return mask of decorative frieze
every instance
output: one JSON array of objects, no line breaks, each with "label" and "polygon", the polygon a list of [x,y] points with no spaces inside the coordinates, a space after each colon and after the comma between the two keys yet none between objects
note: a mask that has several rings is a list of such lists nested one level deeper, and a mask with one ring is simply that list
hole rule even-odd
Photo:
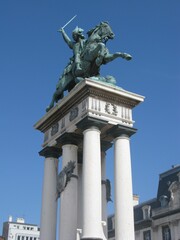
[{"label": "decorative frieze", "polygon": [[106,112],[111,115],[117,116],[117,112],[118,114],[117,110],[117,106],[115,104],[111,103],[106,103],[105,108],[105,112]]},{"label": "decorative frieze", "polygon": [[58,122],[52,126],[51,131],[51,136],[53,136],[58,132],[59,128],[59,123]]},{"label": "decorative frieze", "polygon": [[91,116],[96,118],[111,123],[109,124],[117,125],[121,124],[129,127],[133,127],[132,113],[132,109],[128,107],[123,105],[119,105],[112,102],[108,102],[94,97],[88,97],[71,109],[70,108],[69,112],[56,123],[51,127],[51,129],[45,132],[44,142],[44,146],[62,135],[65,132],[72,132],[72,128],[74,132],[74,130],[79,122],[87,116]]},{"label": "decorative frieze", "polygon": [[79,109],[78,107],[74,107],[74,108],[70,110],[69,119],[70,122],[74,120],[78,115]]}]

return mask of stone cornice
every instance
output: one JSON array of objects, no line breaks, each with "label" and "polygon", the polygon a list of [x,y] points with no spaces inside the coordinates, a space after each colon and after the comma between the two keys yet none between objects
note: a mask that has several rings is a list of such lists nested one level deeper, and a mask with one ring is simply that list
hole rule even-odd
[{"label": "stone cornice", "polygon": [[180,208],[176,208],[178,209],[171,209],[173,210],[168,209],[168,211],[158,214],[154,216],[152,216],[153,221],[154,220],[165,217],[170,216],[174,214],[180,213]]}]

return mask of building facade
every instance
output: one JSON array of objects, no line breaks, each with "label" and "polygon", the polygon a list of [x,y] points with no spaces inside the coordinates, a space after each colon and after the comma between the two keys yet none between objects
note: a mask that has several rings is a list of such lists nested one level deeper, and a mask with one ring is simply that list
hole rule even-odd
[{"label": "building facade", "polygon": [[2,234],[5,240],[39,240],[40,232],[40,230],[37,225],[31,224],[27,224],[23,218],[17,218],[17,220],[15,221],[13,221],[11,216],[10,215],[8,222],[4,222],[3,227],[3,232]]},{"label": "building facade", "polygon": [[[134,206],[135,236],[135,240],[180,240],[180,166],[173,166],[171,169],[159,175],[159,184],[156,198],[150,200],[140,204]],[[114,215],[110,215],[108,219],[108,240],[115,240]]]}]

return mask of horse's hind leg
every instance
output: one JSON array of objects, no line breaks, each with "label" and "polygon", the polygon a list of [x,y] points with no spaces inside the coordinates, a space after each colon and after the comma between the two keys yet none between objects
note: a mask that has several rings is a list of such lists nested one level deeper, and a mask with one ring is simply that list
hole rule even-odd
[{"label": "horse's hind leg", "polygon": [[54,106],[55,100],[55,96],[56,98],[55,94],[56,93],[54,93],[51,101],[48,107],[46,108],[46,112],[47,112]]},{"label": "horse's hind leg", "polygon": [[58,89],[53,95],[52,99],[49,106],[46,108],[46,112],[47,112],[53,107],[55,102],[58,102],[58,100],[63,98],[63,96],[64,96],[62,91],[58,91]]}]

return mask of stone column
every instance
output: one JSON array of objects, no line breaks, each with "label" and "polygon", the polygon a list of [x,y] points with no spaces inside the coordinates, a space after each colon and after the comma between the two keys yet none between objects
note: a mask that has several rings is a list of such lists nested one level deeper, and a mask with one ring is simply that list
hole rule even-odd
[{"label": "stone column", "polygon": [[40,227],[41,231],[40,232],[40,240],[45,240],[47,239],[56,240],[56,235],[57,213],[57,184],[58,162],[58,158],[60,154],[60,150],[54,147],[46,147],[46,148],[42,150],[39,154],[45,157],[44,166],[44,177],[43,181],[42,200],[41,218]]},{"label": "stone column", "polygon": [[107,207],[106,190],[106,155],[105,151],[102,151],[101,154],[101,167],[102,183],[102,221],[103,221],[102,223],[105,237],[107,238]]},{"label": "stone column", "polygon": [[82,185],[83,215],[83,225],[82,238],[80,239],[87,240],[100,240],[104,239],[101,221],[102,215],[101,184],[101,163],[100,136],[100,132],[98,128],[94,127],[90,127],[83,132],[84,136],[83,143],[83,180]]},{"label": "stone column", "polygon": [[[76,239],[77,231],[77,216],[78,198],[77,200],[78,192],[78,175],[77,168],[78,170],[77,161],[77,152],[78,148],[76,145],[72,144],[66,144],[62,146],[62,171],[64,171],[66,176],[65,177],[64,181],[66,182],[65,185],[65,189],[61,192],[60,199],[60,222],[59,239],[62,240],[74,240]],[[75,166],[72,175],[69,180],[68,177],[69,177],[66,173],[65,167],[70,166],[68,165],[73,163]]]},{"label": "stone column", "polygon": [[131,167],[130,144],[130,140],[128,134],[120,134],[120,136],[114,139],[114,174],[115,180],[114,178],[115,186],[115,240],[134,240],[134,224],[133,203],[132,180]]},{"label": "stone column", "polygon": [[81,230],[82,232],[82,155],[81,153],[78,157],[78,163],[79,161],[78,168],[78,213],[77,224],[77,228]]}]

